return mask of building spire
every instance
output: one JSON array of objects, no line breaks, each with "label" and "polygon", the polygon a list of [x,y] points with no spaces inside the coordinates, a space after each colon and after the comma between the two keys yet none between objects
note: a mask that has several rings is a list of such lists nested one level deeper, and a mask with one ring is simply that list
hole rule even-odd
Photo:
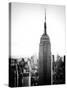
[{"label": "building spire", "polygon": [[46,29],[47,28],[46,25],[46,9],[45,11],[45,19],[44,26],[44,30],[45,36],[47,34]]}]

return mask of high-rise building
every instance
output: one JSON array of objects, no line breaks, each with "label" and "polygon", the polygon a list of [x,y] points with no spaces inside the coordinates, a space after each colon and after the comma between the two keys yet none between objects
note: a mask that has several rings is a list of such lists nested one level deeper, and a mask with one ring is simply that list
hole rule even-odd
[{"label": "high-rise building", "polygon": [[44,28],[44,32],[40,39],[39,52],[39,85],[50,85],[51,83],[51,48],[50,39],[47,33],[46,19],[46,14],[45,12],[45,17]]}]

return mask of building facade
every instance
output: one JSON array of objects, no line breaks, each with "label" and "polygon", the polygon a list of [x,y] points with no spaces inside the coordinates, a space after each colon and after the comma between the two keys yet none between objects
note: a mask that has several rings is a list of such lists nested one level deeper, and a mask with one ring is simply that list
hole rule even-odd
[{"label": "building facade", "polygon": [[44,32],[40,39],[39,52],[39,85],[50,85],[51,83],[51,46],[50,39],[47,33],[46,28],[47,30],[46,21],[46,15],[45,13],[45,17],[44,28]]}]

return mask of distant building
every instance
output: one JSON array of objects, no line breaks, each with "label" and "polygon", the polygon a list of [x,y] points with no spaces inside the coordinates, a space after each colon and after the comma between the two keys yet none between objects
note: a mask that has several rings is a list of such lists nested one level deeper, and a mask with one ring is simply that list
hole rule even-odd
[{"label": "distant building", "polygon": [[45,15],[45,19],[44,28],[44,32],[40,40],[39,51],[39,85],[50,85],[51,83],[51,48],[50,39],[47,33],[46,28],[47,28],[46,25],[46,13]]}]

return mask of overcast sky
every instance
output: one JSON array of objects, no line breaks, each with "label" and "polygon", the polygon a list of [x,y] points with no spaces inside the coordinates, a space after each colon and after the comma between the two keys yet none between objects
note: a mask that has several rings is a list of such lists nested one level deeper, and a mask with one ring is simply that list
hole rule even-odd
[{"label": "overcast sky", "polygon": [[60,55],[64,55],[65,53],[65,27],[66,29],[65,22],[65,7],[63,6],[47,5],[36,4],[32,4],[16,3],[12,3],[11,18],[11,34],[12,32],[11,37],[11,56],[16,57],[26,57],[30,56],[29,57],[33,55],[37,55],[38,57],[39,51],[39,47],[40,39],[43,33],[44,33],[44,29],[45,13],[45,7],[46,9],[46,15],[47,31],[48,36],[49,34],[51,45],[51,53],[55,55],[59,54]]}]

